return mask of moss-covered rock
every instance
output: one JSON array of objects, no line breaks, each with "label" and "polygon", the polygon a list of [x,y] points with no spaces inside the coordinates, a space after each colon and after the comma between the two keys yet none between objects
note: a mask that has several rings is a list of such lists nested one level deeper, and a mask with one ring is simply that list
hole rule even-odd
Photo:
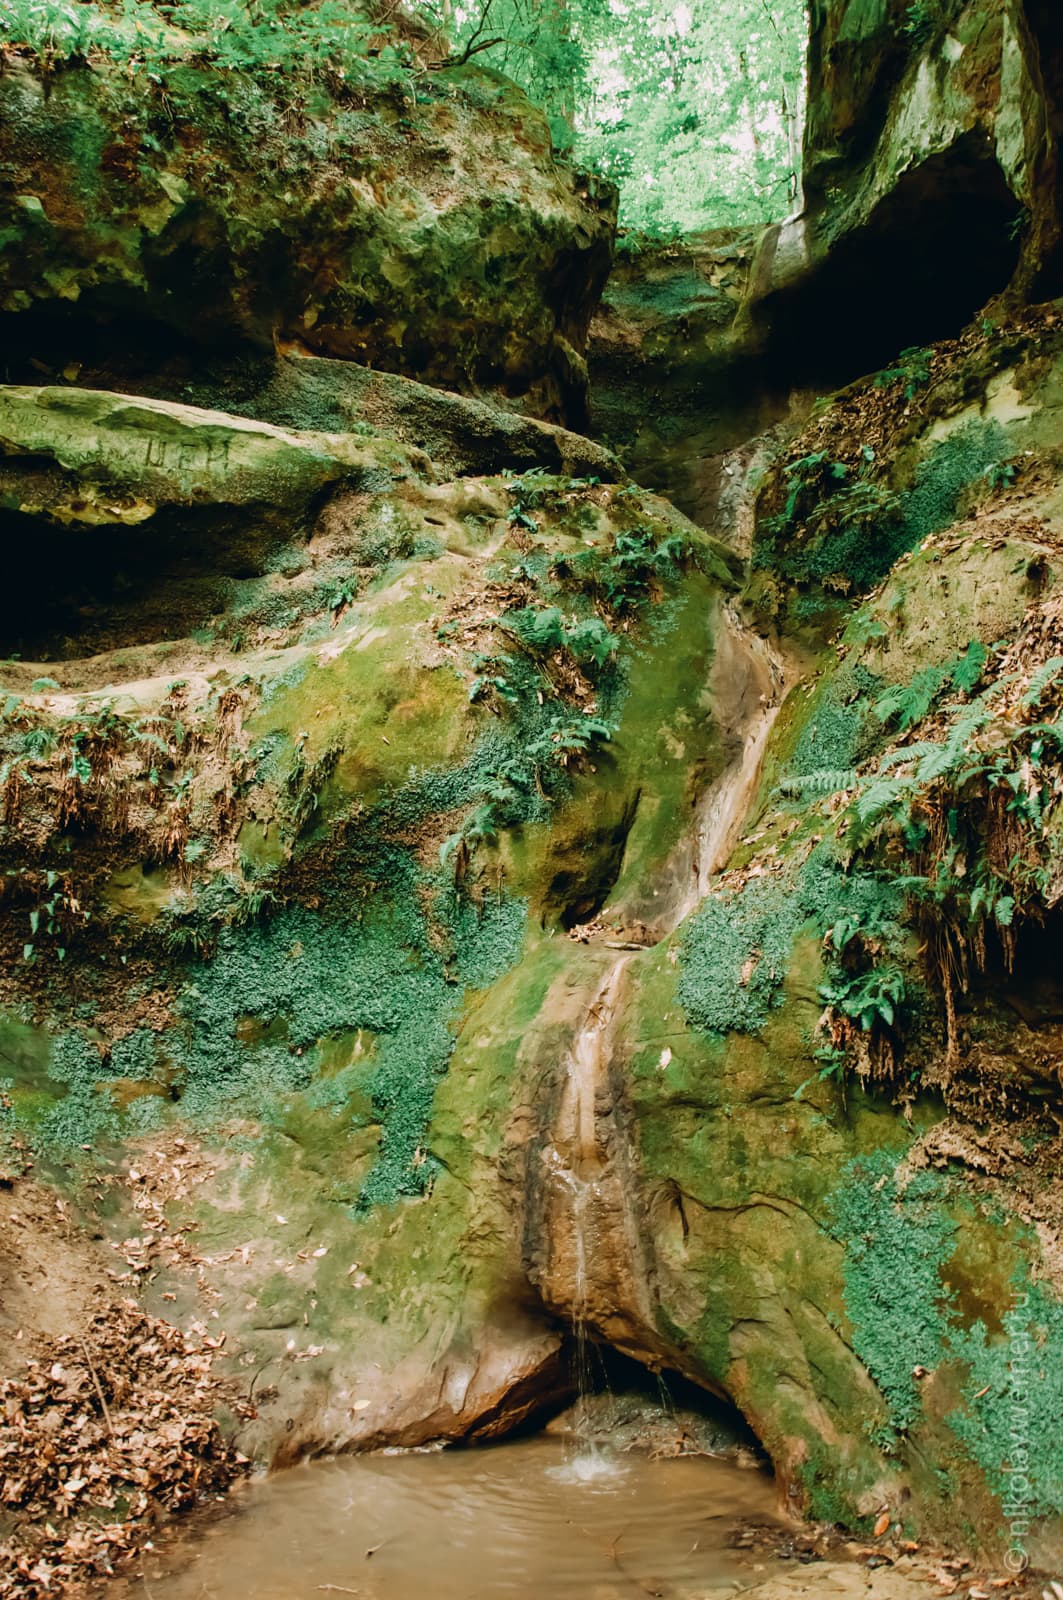
[{"label": "moss-covered rock", "polygon": [[[615,209],[614,192],[555,163],[545,118],[506,79],[473,65],[420,78],[417,93],[403,74],[374,88],[346,90],[335,76],[256,70],[225,71],[179,52],[155,72],[128,75],[108,59],[54,66],[46,75],[31,60],[13,60],[2,76],[0,292],[8,351],[70,370],[85,365],[143,370],[240,342],[269,346],[274,338],[458,388],[494,390],[544,414],[582,418],[586,379],[581,353],[591,312],[609,264]],[[135,348],[122,348],[131,322],[141,329]]]},{"label": "moss-covered rock", "polygon": [[364,441],[347,434],[300,434],[209,410],[106,392],[62,387],[0,387],[0,452],[3,458],[3,508],[67,525],[141,524],[161,507],[203,504],[231,506],[257,505],[274,511],[299,513],[321,489],[343,477],[360,486],[403,460],[401,454],[383,441]]}]

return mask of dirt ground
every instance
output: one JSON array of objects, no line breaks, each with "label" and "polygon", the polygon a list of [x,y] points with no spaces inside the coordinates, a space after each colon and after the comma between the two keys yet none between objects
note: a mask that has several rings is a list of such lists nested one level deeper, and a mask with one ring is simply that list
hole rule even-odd
[{"label": "dirt ground", "polygon": [[42,1600],[114,1573],[148,1541],[161,1520],[222,1493],[249,1465],[222,1434],[214,1414],[226,1387],[211,1373],[216,1343],[195,1323],[187,1332],[146,1313],[115,1279],[114,1255],[105,1242],[76,1224],[67,1201],[27,1178],[0,1185],[0,1595],[3,1600]]}]

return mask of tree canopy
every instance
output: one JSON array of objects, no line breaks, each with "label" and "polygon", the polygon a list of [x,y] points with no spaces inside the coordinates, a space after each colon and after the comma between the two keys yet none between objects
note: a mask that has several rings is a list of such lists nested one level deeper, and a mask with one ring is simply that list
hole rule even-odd
[{"label": "tree canopy", "polygon": [[804,0],[457,0],[437,0],[439,21],[452,34],[458,55],[475,55],[513,77],[549,112],[556,144],[577,159],[614,178],[621,184],[621,222],[631,228],[656,234],[767,221],[785,216],[796,203],[799,181],[800,140],[807,19]]}]

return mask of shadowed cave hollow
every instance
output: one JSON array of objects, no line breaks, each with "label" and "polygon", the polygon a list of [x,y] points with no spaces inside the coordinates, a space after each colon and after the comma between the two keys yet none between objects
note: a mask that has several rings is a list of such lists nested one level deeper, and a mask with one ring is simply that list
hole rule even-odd
[{"label": "shadowed cave hollow", "polygon": [[969,134],[900,179],[863,225],[834,246],[828,260],[790,287],[768,296],[756,313],[766,326],[772,371],[820,387],[837,387],[887,365],[901,349],[956,336],[984,304],[1006,287],[1017,268],[1021,247],[1021,210],[986,139]]},{"label": "shadowed cave hollow", "polygon": [[63,527],[40,517],[0,508],[0,544],[5,554],[5,582],[0,593],[0,653],[43,662],[81,659],[106,650],[180,638],[204,626],[234,603],[240,581],[261,577],[278,551],[293,540],[293,527],[272,510],[249,516],[248,509],[212,506],[161,509],[144,524]]},{"label": "shadowed cave hollow", "polygon": [[768,1456],[738,1408],[670,1368],[657,1371],[589,1336],[584,1343],[572,1334],[561,1347],[553,1380],[543,1384],[538,1395],[529,1394],[511,1422],[504,1421],[506,1410],[473,1430],[463,1443],[475,1448],[548,1432],[576,1436],[589,1444],[610,1439],[621,1447],[730,1454],[740,1451],[755,1459],[763,1470],[771,1470]]}]

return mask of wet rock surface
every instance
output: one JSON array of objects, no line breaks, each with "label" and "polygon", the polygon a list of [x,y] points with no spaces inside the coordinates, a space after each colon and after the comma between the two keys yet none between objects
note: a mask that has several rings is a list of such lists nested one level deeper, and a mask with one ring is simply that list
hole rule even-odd
[{"label": "wet rock surface", "polygon": [[[608,256],[612,206],[554,163],[542,123],[512,89],[474,72],[430,97],[435,155],[379,107],[363,106],[370,189],[322,204],[329,165],[292,133],[292,195],[265,194],[247,140],[266,103],[253,85],[228,196],[206,184],[217,127],[206,83],[201,145],[179,153],[176,131],[117,193],[116,156],[84,173],[70,131],[81,117],[103,138],[126,102],[115,76],[61,73],[48,101],[24,60],[0,81],[31,139],[3,159],[19,195],[32,149],[45,179],[0,261],[14,354],[51,382],[0,387],[0,514],[15,577],[3,617],[0,1156],[16,1204],[33,1171],[113,1262],[115,1292],[181,1330],[202,1323],[237,1396],[226,1424],[240,1450],[274,1467],[339,1450],[495,1439],[548,1418],[574,1397],[573,1341],[610,1347],[734,1407],[769,1456],[788,1513],[855,1530],[894,1566],[824,1570],[818,1592],[906,1594],[908,1544],[932,1537],[1005,1559],[1013,1351],[1031,1352],[1026,1557],[1049,1568],[1060,1548],[1060,1001],[1049,948],[1059,924],[1061,309],[1023,302],[1052,269],[1052,26],[1043,9],[977,0],[919,38],[898,28],[902,8],[853,2],[815,8],[806,216],[759,241],[712,240],[623,269],[592,340],[609,445],[684,501],[698,522],[627,477],[611,447],[488,404],[487,394],[584,425],[582,340]],[[136,314],[146,331],[119,393],[112,319]],[[196,335],[259,345],[254,357],[173,347],[188,318]],[[70,360],[38,343],[64,283]],[[801,389],[882,366],[816,408]],[[651,379],[664,397],[627,429],[620,414]],[[358,210],[360,256],[332,270]],[[89,1287],[62,1290],[83,1325]],[[804,1593],[799,1571],[765,1596]]]}]

